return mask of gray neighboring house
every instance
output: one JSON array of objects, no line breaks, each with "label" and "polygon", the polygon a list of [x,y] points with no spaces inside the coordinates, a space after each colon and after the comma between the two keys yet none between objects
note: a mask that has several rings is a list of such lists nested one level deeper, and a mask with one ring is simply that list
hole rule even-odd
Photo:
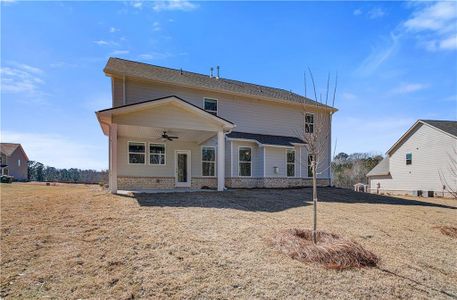
[{"label": "gray neighboring house", "polygon": [[[330,128],[332,115],[337,109],[315,102],[298,94],[286,90],[222,78],[219,73],[206,75],[111,57],[104,68],[105,75],[111,78],[112,107],[96,112],[97,118],[104,134],[108,136],[109,150],[109,187],[114,194],[119,190],[194,188],[211,187],[221,191],[228,187],[289,187],[310,185],[311,181],[308,163],[308,155],[304,142],[300,137],[306,129],[313,130],[317,116]],[[329,135],[324,142],[328,145],[318,177],[319,184],[326,185],[330,184],[331,139]]]},{"label": "gray neighboring house", "polygon": [[387,152],[385,158],[367,174],[370,193],[386,193],[402,195],[442,196],[451,197],[450,191],[457,191],[457,121],[435,120],[418,120]]},{"label": "gray neighboring house", "polygon": [[12,143],[0,143],[0,159],[1,169],[2,175],[6,175],[13,176],[15,180],[28,180],[28,162],[29,160],[24,150],[20,144]]}]

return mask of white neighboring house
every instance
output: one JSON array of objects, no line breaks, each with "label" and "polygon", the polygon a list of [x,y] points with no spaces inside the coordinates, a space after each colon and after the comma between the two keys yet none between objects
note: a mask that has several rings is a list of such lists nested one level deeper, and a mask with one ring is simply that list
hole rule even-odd
[{"label": "white neighboring house", "polygon": [[418,120],[387,152],[385,158],[367,174],[370,193],[386,193],[402,195],[416,195],[428,197],[440,196],[451,197],[451,191],[457,191],[457,178],[456,174],[457,150],[457,121],[431,120]]}]

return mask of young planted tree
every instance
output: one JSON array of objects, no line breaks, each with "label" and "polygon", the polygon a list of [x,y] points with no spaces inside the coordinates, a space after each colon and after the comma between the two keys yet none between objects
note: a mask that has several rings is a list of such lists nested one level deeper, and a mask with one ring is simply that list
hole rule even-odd
[{"label": "young planted tree", "polygon": [[[321,93],[318,99],[316,86],[313,74],[309,68],[308,69],[311,79],[314,95],[313,104],[303,103],[303,111],[305,123],[299,134],[304,142],[308,153],[308,158],[306,162],[303,159],[301,163],[308,167],[308,174],[312,175],[313,197],[313,229],[312,234],[313,242],[317,244],[317,212],[318,192],[317,187],[318,175],[326,172],[330,172],[331,148],[331,125],[333,110],[329,110],[330,73],[327,80],[327,87],[325,93],[325,102],[323,101]],[[338,77],[336,75],[334,84],[332,101],[331,105],[333,108],[335,101]],[[305,74],[305,97],[306,96],[306,72]],[[327,162],[327,167],[323,167],[325,162]]]}]

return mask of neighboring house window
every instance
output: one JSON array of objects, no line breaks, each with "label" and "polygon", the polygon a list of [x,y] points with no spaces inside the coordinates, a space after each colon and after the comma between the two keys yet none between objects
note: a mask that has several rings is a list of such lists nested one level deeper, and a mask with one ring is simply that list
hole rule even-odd
[{"label": "neighboring house window", "polygon": [[314,114],[310,113],[305,113],[305,133],[313,133],[314,131]]},{"label": "neighboring house window", "polygon": [[218,101],[214,99],[206,98],[204,100],[204,110],[212,114],[217,115],[218,111]]},{"label": "neighboring house window", "polygon": [[312,164],[313,159],[314,161],[314,156],[312,155],[308,155],[308,177],[312,177],[313,175]]},{"label": "neighboring house window", "polygon": [[288,149],[287,152],[286,156],[287,162],[287,176],[290,177],[294,177],[295,175],[295,150]]},{"label": "neighboring house window", "polygon": [[239,150],[239,176],[251,176],[251,163],[252,159],[251,154],[251,148],[249,147],[240,147]]},{"label": "neighboring house window", "polygon": [[165,165],[166,163],[166,156],[165,145],[163,144],[149,144],[149,163],[152,165]]},{"label": "neighboring house window", "polygon": [[22,166],[21,165],[21,160],[19,158],[17,162],[18,163],[18,167]]},{"label": "neighboring house window", "polygon": [[412,163],[412,153],[407,153],[406,156],[406,165],[411,165]]},{"label": "neighboring house window", "polygon": [[128,147],[129,163],[132,164],[145,164],[145,143],[134,142],[130,142],[128,143]]},{"label": "neighboring house window", "polygon": [[216,157],[215,148],[213,147],[202,147],[202,176],[215,176],[215,165]]}]

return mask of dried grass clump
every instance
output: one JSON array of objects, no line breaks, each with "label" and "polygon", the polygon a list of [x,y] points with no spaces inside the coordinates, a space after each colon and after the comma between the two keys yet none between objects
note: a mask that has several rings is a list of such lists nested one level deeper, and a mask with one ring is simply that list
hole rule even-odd
[{"label": "dried grass clump", "polygon": [[305,262],[313,262],[323,264],[325,268],[334,269],[360,268],[363,267],[375,267],[380,260],[376,255],[369,251],[365,250],[362,246],[355,242],[343,238],[337,235],[320,231],[317,232],[317,244],[312,243],[312,230],[289,229],[280,232],[272,238],[272,243],[275,248],[294,259]]},{"label": "dried grass clump", "polygon": [[453,238],[457,238],[457,229],[456,227],[448,226],[438,226],[434,228],[436,228],[440,230],[442,234],[449,236]]}]

